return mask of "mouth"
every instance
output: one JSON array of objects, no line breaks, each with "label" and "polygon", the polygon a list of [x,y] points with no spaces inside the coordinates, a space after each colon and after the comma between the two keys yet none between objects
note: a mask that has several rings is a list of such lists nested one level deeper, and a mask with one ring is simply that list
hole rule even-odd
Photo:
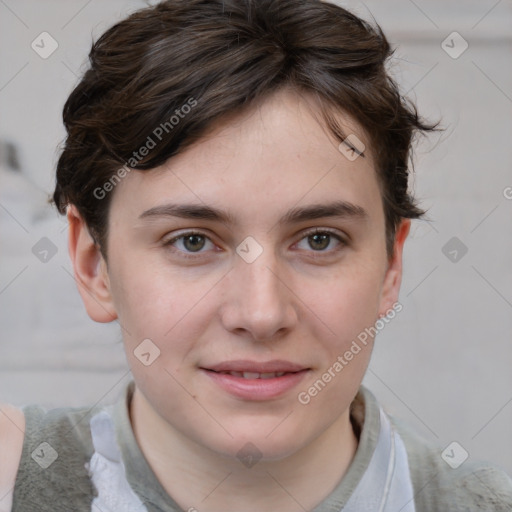
[{"label": "mouth", "polygon": [[229,361],[206,367],[199,367],[203,372],[224,391],[226,391],[231,395],[246,400],[265,400],[277,398],[296,387],[298,384],[312,368],[286,361],[278,360],[261,363],[250,361],[240,361]]},{"label": "mouth", "polygon": [[290,373],[298,373],[296,372],[270,372],[260,373],[256,372],[228,371],[223,371],[221,372],[214,372],[222,374],[229,375],[236,377],[250,380],[255,379],[270,379],[272,378],[281,377]]},{"label": "mouth", "polygon": [[220,373],[254,374],[262,375],[271,374],[277,374],[294,373],[309,369],[308,367],[299,364],[284,360],[273,360],[265,362],[259,362],[248,360],[232,360],[230,361],[226,361],[212,365],[201,367],[203,369]]}]

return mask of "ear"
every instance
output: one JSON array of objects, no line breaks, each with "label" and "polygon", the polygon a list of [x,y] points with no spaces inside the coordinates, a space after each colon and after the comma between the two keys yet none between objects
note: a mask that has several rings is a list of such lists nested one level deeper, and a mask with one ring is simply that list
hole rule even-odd
[{"label": "ear", "polygon": [[392,309],[394,304],[398,301],[402,275],[402,258],[404,243],[409,233],[411,222],[409,219],[403,219],[396,231],[394,245],[393,254],[388,263],[388,268],[385,275],[381,296],[379,311],[379,317],[385,316],[388,311]]},{"label": "ear", "polygon": [[110,291],[110,285],[107,270],[107,265],[100,251],[99,247],[92,238],[86,225],[75,205],[69,205],[67,211],[67,217],[69,225],[68,240],[68,247],[73,266],[76,283],[88,314],[94,321],[105,323],[115,320],[117,316]]}]

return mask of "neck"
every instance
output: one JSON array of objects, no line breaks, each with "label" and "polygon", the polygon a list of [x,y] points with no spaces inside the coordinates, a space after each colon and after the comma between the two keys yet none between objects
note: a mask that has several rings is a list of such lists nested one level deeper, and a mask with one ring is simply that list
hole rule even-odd
[{"label": "neck", "polygon": [[210,512],[219,510],[253,512],[264,510],[279,510],[285,512],[300,512],[313,509],[333,491],[345,474],[355,454],[357,446],[357,439],[352,428],[348,410],[313,441],[290,456],[277,460],[261,460],[251,467],[245,467],[237,458],[228,458],[190,440],[167,423],[156,413],[137,388],[131,403],[131,420],[135,436],[141,450],[160,483],[166,491],[183,510]]}]

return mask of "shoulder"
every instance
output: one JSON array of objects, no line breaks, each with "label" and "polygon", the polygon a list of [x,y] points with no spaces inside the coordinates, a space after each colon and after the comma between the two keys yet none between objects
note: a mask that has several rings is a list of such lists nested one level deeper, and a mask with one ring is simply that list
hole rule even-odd
[{"label": "shoulder", "polygon": [[22,410],[6,404],[0,404],[0,451],[2,454],[2,458],[0,466],[0,512],[10,511],[12,502],[13,490],[21,457],[24,438],[25,426],[25,418]]},{"label": "shoulder", "polygon": [[[22,443],[21,454],[18,446],[18,468],[15,477],[13,495],[13,511],[32,510],[48,511],[67,510],[89,510],[93,492],[86,465],[92,455],[93,449],[89,424],[90,417],[97,409],[77,408],[60,408],[47,410],[39,406],[32,405],[23,408],[25,424],[25,433]],[[55,503],[55,496],[59,496],[59,500]]]},{"label": "shoulder", "polygon": [[476,510],[486,510],[492,512],[503,512],[512,510],[512,480],[504,471],[483,462],[473,461],[470,457],[462,462],[465,456],[464,447],[455,445],[445,456],[452,458],[460,457],[451,466],[443,459],[442,455],[444,447],[423,438],[403,421],[396,418],[390,417],[392,423],[402,439],[407,451],[411,477],[414,489],[416,508],[417,512],[427,512],[441,510],[459,511]]}]

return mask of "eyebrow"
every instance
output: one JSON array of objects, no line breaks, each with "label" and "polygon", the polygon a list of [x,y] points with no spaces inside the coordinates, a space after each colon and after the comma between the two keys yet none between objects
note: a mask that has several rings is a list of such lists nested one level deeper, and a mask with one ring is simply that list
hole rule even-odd
[{"label": "eyebrow", "polygon": [[[335,202],[313,204],[303,207],[299,207],[293,208],[287,212],[279,219],[278,224],[289,224],[329,217],[348,218],[366,220],[369,216],[366,210],[360,206],[343,200],[333,201]],[[227,211],[209,206],[196,204],[166,204],[153,207],[143,212],[139,217],[141,219],[151,219],[161,217],[176,217],[190,219],[216,221],[223,223],[235,225],[235,218]]]}]

